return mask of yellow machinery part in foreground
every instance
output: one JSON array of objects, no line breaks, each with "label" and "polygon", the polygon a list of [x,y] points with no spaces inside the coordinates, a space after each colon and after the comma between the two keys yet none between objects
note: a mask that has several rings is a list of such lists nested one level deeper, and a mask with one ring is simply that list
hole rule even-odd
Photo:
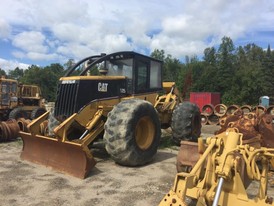
[{"label": "yellow machinery part in foreground", "polygon": [[23,159],[49,167],[53,168],[58,171],[66,173],[79,178],[85,178],[93,167],[95,166],[96,162],[92,156],[89,158],[87,154],[79,144],[72,142],[63,142],[53,138],[49,138],[42,136],[31,135],[30,133],[20,132],[20,134],[24,142],[21,157]]},{"label": "yellow machinery part in foreground", "polygon": [[[261,205],[274,205],[272,197],[268,197],[267,194],[268,175],[269,162],[274,156],[274,149],[262,147],[260,148],[255,148],[246,144],[242,144],[242,134],[231,129],[213,137],[207,138],[207,148],[196,164],[193,168],[190,173],[181,172],[177,174],[175,180],[173,188],[167,193],[160,203],[160,206],[182,206],[187,205],[188,197],[197,202],[196,206],[205,206],[210,205],[215,206],[219,205],[226,206],[236,205],[242,206]],[[247,195],[246,188],[253,179],[259,182],[259,187],[257,191],[257,195],[252,198]]]}]

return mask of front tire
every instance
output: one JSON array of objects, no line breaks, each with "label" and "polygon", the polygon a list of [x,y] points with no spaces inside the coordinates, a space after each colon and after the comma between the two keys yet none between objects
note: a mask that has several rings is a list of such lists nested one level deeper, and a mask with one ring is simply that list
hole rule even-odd
[{"label": "front tire", "polygon": [[18,120],[19,118],[23,118],[27,119],[28,115],[27,116],[26,110],[25,112],[22,108],[18,107],[19,108],[14,108],[9,114],[9,119],[13,119]]},{"label": "front tire", "polygon": [[196,142],[201,133],[201,118],[199,109],[197,105],[190,102],[183,102],[178,105],[174,110],[172,116],[171,127],[173,136],[173,140],[174,140],[176,144],[180,145],[180,141],[183,140],[195,141]]},{"label": "front tire", "polygon": [[121,102],[114,107],[112,111],[108,114],[108,118],[105,124],[105,129],[104,138],[106,145],[106,149],[116,163],[127,166],[136,166],[143,165],[151,161],[157,151],[161,135],[160,122],[157,113],[152,104],[146,101],[138,99],[130,99]]}]

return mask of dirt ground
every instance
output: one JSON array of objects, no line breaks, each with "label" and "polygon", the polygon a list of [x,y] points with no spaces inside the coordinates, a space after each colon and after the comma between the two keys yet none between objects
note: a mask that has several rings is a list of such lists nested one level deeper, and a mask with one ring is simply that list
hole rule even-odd
[{"label": "dirt ground", "polygon": [[[158,205],[164,196],[169,190],[173,184],[176,172],[175,164],[177,152],[176,148],[170,149],[171,148],[160,149],[154,159],[150,164],[140,167],[125,167],[115,164],[109,157],[104,150],[99,150],[95,153],[97,164],[92,170],[89,176],[84,180],[69,176],[55,171],[49,168],[27,162],[20,159],[20,154],[22,147],[22,141],[19,139],[16,141],[0,144],[0,205],[17,206],[17,205],[42,206],[60,206],[73,205],[88,206],[93,205],[110,206],[129,206],[140,205],[145,206]],[[205,136],[210,136],[218,128],[215,126],[203,126],[202,133]],[[274,189],[270,188],[272,194]]]}]

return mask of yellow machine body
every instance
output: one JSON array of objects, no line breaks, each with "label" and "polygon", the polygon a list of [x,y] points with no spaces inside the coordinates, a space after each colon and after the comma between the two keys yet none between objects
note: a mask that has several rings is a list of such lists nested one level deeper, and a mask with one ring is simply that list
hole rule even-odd
[{"label": "yellow machine body", "polygon": [[[193,119],[199,120],[198,108],[189,102],[185,108],[182,102],[181,96],[174,82],[162,82],[162,61],[133,52],[118,52],[108,55],[102,54],[85,58],[74,65],[59,81],[54,113],[46,113],[31,122],[28,126],[28,132],[20,132],[23,142],[22,159],[47,166],[59,171],[81,178],[86,178],[96,162],[90,149],[95,141],[103,138],[107,152],[116,163],[128,166],[136,166],[143,165],[151,161],[157,151],[161,136],[161,128],[171,127],[175,109],[177,108],[175,122],[180,121],[179,117],[185,114],[184,110],[188,110],[186,122],[194,122]],[[188,123],[184,125],[175,124],[176,134],[180,138],[180,133],[185,127],[189,127]],[[100,72],[100,75],[89,75],[95,70]],[[199,131],[200,127],[199,121],[195,121]],[[187,128],[187,132],[193,132]],[[192,110],[196,113],[191,115]]]},{"label": "yellow machine body", "polygon": [[[96,163],[90,150],[88,147],[104,129],[104,123],[103,119],[106,118],[108,113],[112,110],[113,106],[117,104],[124,99],[108,99],[110,100],[106,100],[94,101],[82,109],[79,113],[75,113],[55,128],[53,137],[50,137],[47,130],[47,120],[49,117],[49,112],[48,112],[31,122],[28,126],[29,132],[20,132],[20,136],[22,137],[24,143],[21,158],[29,161],[50,167],[58,171],[66,173],[79,178],[85,178]],[[139,98],[154,101],[157,95],[158,94],[148,94],[146,95],[132,96],[131,98]],[[84,134],[84,135],[80,140],[79,138]],[[129,97],[125,98],[125,99],[129,99]],[[69,139],[70,137],[74,140]]]},{"label": "yellow machine body", "polygon": [[[23,142],[22,159],[50,167],[56,170],[81,178],[87,177],[91,169],[96,164],[90,148],[94,142],[103,137],[106,143],[106,150],[118,164],[132,166],[145,164],[155,155],[161,134],[161,128],[170,127],[172,112],[177,105],[181,103],[180,95],[174,82],[162,83],[162,61],[133,52],[119,52],[108,55],[101,55],[88,57],[80,61],[61,78],[59,82],[54,113],[46,113],[31,122],[28,126],[28,132],[20,132]],[[96,68],[102,75],[89,75]],[[126,156],[130,156],[131,160],[123,160]],[[139,155],[138,158],[132,157],[130,155]],[[123,138],[119,139],[123,132]],[[130,149],[135,150],[132,154]]]},{"label": "yellow machine body", "polygon": [[[0,79],[0,120],[6,120],[12,118],[17,119],[22,117],[25,118],[31,118],[31,112],[36,111],[32,116],[37,117],[45,111],[44,106],[44,100],[41,94],[41,91],[39,87],[35,85],[28,85],[19,83],[17,80],[9,79],[2,77]],[[40,111],[36,110],[40,108]]]}]

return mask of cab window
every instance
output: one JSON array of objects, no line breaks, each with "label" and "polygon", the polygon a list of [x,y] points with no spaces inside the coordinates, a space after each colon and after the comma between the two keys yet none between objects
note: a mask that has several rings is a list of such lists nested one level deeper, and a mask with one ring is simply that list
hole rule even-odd
[{"label": "cab window", "polygon": [[137,89],[138,91],[147,90],[149,85],[148,84],[148,65],[146,63],[142,62],[138,62],[137,67]]},{"label": "cab window", "polygon": [[159,62],[151,61],[151,65],[150,78],[150,88],[160,88],[162,87],[161,74],[161,64]]}]

